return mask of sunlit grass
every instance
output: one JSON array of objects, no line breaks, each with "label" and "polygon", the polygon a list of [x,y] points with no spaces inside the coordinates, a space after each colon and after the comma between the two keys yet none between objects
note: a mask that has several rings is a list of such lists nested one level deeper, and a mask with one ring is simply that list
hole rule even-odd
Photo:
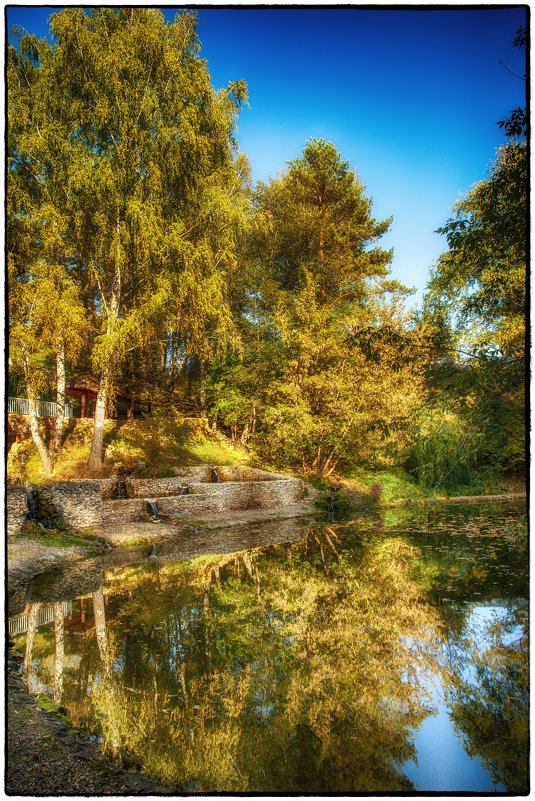
[{"label": "sunlit grass", "polygon": [[359,494],[372,501],[388,504],[399,500],[416,499],[421,493],[414,480],[402,469],[370,471],[357,467],[347,471],[342,483],[350,493]]},{"label": "sunlit grass", "polygon": [[8,455],[7,466],[8,478],[21,484],[38,484],[53,481],[89,478],[110,475],[118,463],[131,468],[140,462],[146,463],[142,474],[147,476],[162,477],[173,475],[173,468],[202,463],[221,465],[247,464],[250,460],[249,454],[218,436],[217,440],[213,438],[204,420],[184,418],[171,410],[169,414],[162,414],[149,418],[124,422],[106,420],[104,437],[105,449],[104,465],[101,471],[88,471],[86,466],[90,451],[93,428],[93,420],[77,420],[69,424],[61,453],[54,457],[54,473],[49,477],[42,472],[39,457],[31,439],[15,444]]}]

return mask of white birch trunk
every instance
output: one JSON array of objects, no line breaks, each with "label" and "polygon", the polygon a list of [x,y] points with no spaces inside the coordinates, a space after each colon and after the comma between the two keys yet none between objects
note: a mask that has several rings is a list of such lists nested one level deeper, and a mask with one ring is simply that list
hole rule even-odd
[{"label": "white birch trunk", "polygon": [[65,354],[65,344],[63,336],[61,334],[58,338],[56,348],[56,412],[54,432],[50,450],[54,453],[60,452],[62,446],[65,409],[66,387]]}]

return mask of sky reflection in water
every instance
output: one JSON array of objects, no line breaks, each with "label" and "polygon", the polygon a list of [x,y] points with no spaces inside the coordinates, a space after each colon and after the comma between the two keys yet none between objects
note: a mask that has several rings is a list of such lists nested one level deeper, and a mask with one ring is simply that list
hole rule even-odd
[{"label": "sky reflection in water", "polygon": [[[151,559],[149,550],[102,557],[58,571],[32,584],[28,622],[37,604],[73,600],[71,616],[18,635],[16,647],[26,654],[26,670],[31,686],[61,700],[75,723],[92,726],[100,735],[105,748],[120,758],[136,758],[153,774],[193,791],[330,792],[399,792],[413,789],[458,792],[525,792],[527,780],[527,555],[522,506],[509,504],[445,507],[417,511],[397,510],[349,524],[286,524],[285,531],[234,533],[236,551],[227,543],[224,555],[206,556],[204,533],[202,556],[195,558],[195,542],[162,545]],[[12,600],[11,612],[21,612],[25,598]],[[279,543],[250,549],[250,541]]]}]

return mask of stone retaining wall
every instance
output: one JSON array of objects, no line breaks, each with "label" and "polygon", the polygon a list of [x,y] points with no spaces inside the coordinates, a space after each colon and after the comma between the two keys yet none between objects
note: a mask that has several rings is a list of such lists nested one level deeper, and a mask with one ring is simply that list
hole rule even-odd
[{"label": "stone retaining wall", "polygon": [[[181,488],[187,486],[189,482],[185,479],[176,477],[168,477],[170,478],[150,479],[136,479],[128,478],[126,481],[128,495],[137,498],[149,498],[179,495]],[[202,486],[206,487],[206,483]]]},{"label": "stone retaining wall", "polygon": [[174,475],[178,477],[183,477],[193,481],[210,483],[211,479],[211,465],[198,465],[198,466],[178,468],[173,468]]},{"label": "stone retaining wall", "polygon": [[[241,465],[225,466],[198,465],[190,467],[174,468],[173,471],[177,477],[183,478],[185,483],[192,481],[206,483],[212,483],[212,469],[216,470],[221,482],[237,481],[241,482],[250,481],[271,481],[279,479],[287,479],[286,475],[274,473],[268,471]],[[166,479],[156,479],[157,482]]]},{"label": "stone retaining wall", "polygon": [[61,517],[66,524],[74,528],[82,528],[90,526],[100,526],[103,521],[103,514],[104,510],[100,488],[97,482],[89,481],[44,484],[32,487],[33,494],[36,501],[38,515]]},{"label": "stone retaining wall", "polygon": [[137,522],[149,519],[146,509],[146,503],[143,499],[137,498],[132,499],[116,500],[107,500],[103,501],[103,523],[106,525],[114,525],[132,522]]},{"label": "stone retaining wall", "polygon": [[7,531],[8,535],[14,535],[20,532],[27,516],[28,511],[25,488],[20,486],[6,486],[6,493],[7,519]]},{"label": "stone retaining wall", "polygon": [[101,491],[101,495],[103,500],[111,500],[117,484],[118,478],[112,478],[110,479],[98,479],[94,480],[98,483]]},{"label": "stone retaining wall", "polygon": [[304,496],[304,485],[301,480],[285,478],[268,482],[226,482],[210,485],[209,489],[203,484],[191,484],[189,488],[190,494],[177,497],[156,498],[158,505],[159,513],[164,514],[210,512],[219,512],[242,509],[278,507],[300,502]]},{"label": "stone retaining wall", "polygon": [[[129,497],[162,497],[179,496],[181,488],[186,487],[190,493],[206,492],[217,493],[220,484],[234,483],[271,482],[282,480],[295,480],[282,475],[244,466],[224,466],[213,468],[207,464],[198,466],[173,469],[177,477],[159,478],[127,478],[126,481]],[[219,482],[212,482],[212,469],[217,470]],[[210,489],[207,488],[206,484],[210,484]]]},{"label": "stone retaining wall", "polygon": [[[59,517],[72,528],[96,527],[153,519],[146,505],[146,499],[157,500],[159,514],[177,516],[244,509],[278,507],[298,502],[304,498],[304,486],[301,480],[242,466],[217,468],[221,481],[216,483],[209,482],[212,468],[208,464],[182,469],[180,476],[158,479],[126,479],[128,498],[119,500],[111,499],[118,479],[91,479],[83,481],[39,485],[32,487],[38,517]],[[7,487],[8,533],[14,534],[20,531],[27,514],[26,491],[23,487]],[[188,486],[188,494],[180,495],[180,488]]]}]

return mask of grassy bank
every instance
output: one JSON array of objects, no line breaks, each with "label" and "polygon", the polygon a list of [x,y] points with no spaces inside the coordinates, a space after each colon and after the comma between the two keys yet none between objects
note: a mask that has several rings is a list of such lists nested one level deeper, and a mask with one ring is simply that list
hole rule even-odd
[{"label": "grassy bank", "polygon": [[86,466],[90,450],[93,427],[93,421],[89,419],[69,421],[62,451],[54,457],[54,474],[50,477],[42,473],[39,458],[32,440],[29,436],[12,446],[7,459],[7,480],[23,484],[27,481],[32,484],[109,475],[120,465],[130,469],[143,462],[142,473],[148,477],[165,477],[173,474],[172,468],[201,463],[220,465],[249,464],[252,457],[244,450],[237,447],[224,437],[209,430],[206,421],[196,418],[186,418],[171,410],[164,414],[156,415],[150,418],[125,421],[107,420],[105,424],[105,456],[102,470],[97,472],[87,470]]},{"label": "grassy bank", "polygon": [[445,488],[440,483],[430,487],[420,484],[407,472],[401,467],[379,470],[368,470],[362,467],[355,467],[338,476],[333,476],[327,481],[312,482],[322,494],[322,501],[324,506],[333,486],[339,488],[337,493],[338,505],[345,504],[354,509],[365,507],[395,504],[401,502],[409,502],[416,503],[434,499],[445,499],[459,497],[492,496],[526,492],[525,478],[524,474],[502,474],[496,471],[484,470],[474,473],[470,484],[459,484]]},{"label": "grassy bank", "polygon": [[[69,421],[62,451],[54,459],[54,474],[50,477],[42,473],[39,459],[28,429],[26,437],[12,446],[7,459],[7,481],[35,484],[110,475],[120,466],[130,469],[136,468],[136,473],[148,477],[165,477],[173,474],[173,468],[203,463],[218,465],[248,464],[275,470],[273,465],[259,463],[254,454],[240,447],[219,433],[210,430],[206,421],[199,418],[186,418],[171,408],[150,418],[127,421],[105,421],[105,455],[103,469],[97,472],[88,471],[86,466],[91,444],[93,421],[89,419]],[[320,492],[327,494],[332,486],[338,486],[349,503],[356,508],[369,505],[392,504],[401,501],[417,502],[424,499],[503,494],[525,491],[525,476],[518,474],[504,475],[490,468],[482,469],[473,473],[469,484],[444,487],[442,483],[431,486],[420,485],[412,475],[400,467],[376,470],[361,465],[351,467],[325,481],[312,481]],[[277,465],[277,471],[288,472],[283,465]],[[311,476],[301,475],[305,481],[310,481]]]}]

